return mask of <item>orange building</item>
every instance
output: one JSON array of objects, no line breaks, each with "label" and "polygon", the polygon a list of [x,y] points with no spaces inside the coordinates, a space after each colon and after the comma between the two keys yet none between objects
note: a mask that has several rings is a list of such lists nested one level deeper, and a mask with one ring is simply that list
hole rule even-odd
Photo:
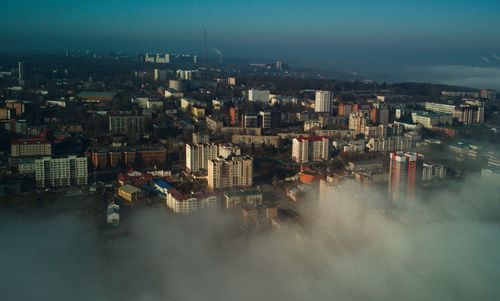
[{"label": "orange building", "polygon": [[123,153],[122,151],[123,159],[123,164],[127,166],[132,164],[135,162],[136,158],[136,152],[134,151],[124,151]]},{"label": "orange building", "polygon": [[229,113],[230,117],[231,125],[236,125],[238,120],[238,109],[235,107],[230,107],[229,109]]},{"label": "orange building", "polygon": [[388,187],[390,199],[395,203],[397,203],[414,199],[416,194],[416,186],[420,176],[421,180],[421,169],[423,162],[423,156],[417,153],[403,152],[391,152],[390,157],[389,186]]},{"label": "orange building", "polygon": [[109,163],[110,167],[117,167],[122,161],[122,153],[118,151],[111,151],[108,153]]},{"label": "orange building", "polygon": [[166,151],[163,147],[159,149],[145,150],[138,151],[137,154],[142,160],[143,164],[146,166],[148,166],[165,162],[166,158]]},{"label": "orange building", "polygon": [[308,172],[300,172],[299,175],[299,179],[301,183],[307,184],[311,184],[319,181],[321,177],[320,175],[314,173]]},{"label": "orange building", "polygon": [[338,107],[338,115],[341,116],[348,116],[353,110],[353,105],[349,103],[349,104],[340,103]]},{"label": "orange building", "polygon": [[164,163],[166,159],[166,149],[162,147],[155,148],[143,148],[139,149],[127,148],[120,149],[120,148],[109,149],[91,150],[90,155],[94,169],[104,169],[110,167],[118,167],[122,165],[127,166],[131,165],[137,162],[137,158],[141,160],[142,165],[147,166]]},{"label": "orange building", "polygon": [[5,102],[5,106],[6,108],[15,110],[15,113],[17,117],[21,116],[25,111],[25,107],[24,103],[19,101],[13,100],[8,100],[6,101]]},{"label": "orange building", "polygon": [[91,154],[91,158],[92,164],[94,168],[95,169],[99,168],[103,169],[107,168],[107,153],[105,152],[94,152],[94,150]]}]

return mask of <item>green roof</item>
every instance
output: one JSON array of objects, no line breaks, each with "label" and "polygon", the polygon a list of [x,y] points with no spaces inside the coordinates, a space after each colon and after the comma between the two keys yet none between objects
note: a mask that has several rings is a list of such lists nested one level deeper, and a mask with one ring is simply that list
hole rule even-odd
[{"label": "green roof", "polygon": [[245,196],[252,195],[261,194],[263,193],[259,190],[261,189],[254,188],[252,189],[246,189],[230,191],[225,192],[224,195],[228,197],[232,197]]},{"label": "green roof", "polygon": [[115,97],[117,93],[113,92],[93,92],[85,91],[87,92],[82,92],[77,95],[78,97],[83,98],[91,97],[96,98],[111,98]]}]

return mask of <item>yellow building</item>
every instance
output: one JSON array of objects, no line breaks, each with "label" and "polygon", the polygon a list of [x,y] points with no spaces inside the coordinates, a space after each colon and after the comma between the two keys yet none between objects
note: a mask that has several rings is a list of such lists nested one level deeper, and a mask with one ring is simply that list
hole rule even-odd
[{"label": "yellow building", "polygon": [[129,202],[132,202],[137,201],[140,189],[137,188],[131,185],[126,184],[126,185],[121,186],[118,190],[118,195],[123,199]]},{"label": "yellow building", "polygon": [[202,107],[193,106],[192,108],[191,106],[191,112],[194,116],[198,118],[200,117],[204,117],[205,115],[205,109]]}]

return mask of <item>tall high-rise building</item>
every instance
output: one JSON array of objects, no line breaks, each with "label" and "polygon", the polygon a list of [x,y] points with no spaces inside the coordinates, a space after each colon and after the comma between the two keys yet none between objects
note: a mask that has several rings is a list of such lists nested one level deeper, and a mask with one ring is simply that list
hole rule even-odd
[{"label": "tall high-rise building", "polygon": [[35,160],[35,178],[37,187],[61,187],[73,185],[86,185],[88,182],[88,168],[87,157],[68,156],[63,158],[56,158],[46,157]]},{"label": "tall high-rise building", "polygon": [[276,66],[275,66],[278,71],[283,71],[283,68],[284,70],[286,64],[285,64],[281,61],[276,61]]},{"label": "tall high-rise building", "polygon": [[332,96],[332,92],[328,91],[316,91],[315,100],[315,112],[331,112],[332,110],[332,100],[333,102]]},{"label": "tall high-rise building", "polygon": [[218,158],[208,161],[208,188],[211,190],[228,188],[249,187],[253,185],[253,158],[249,156],[233,156],[226,159],[222,158]]},{"label": "tall high-rise building", "polygon": [[423,155],[411,152],[403,152],[399,151],[390,153],[390,165],[388,189],[389,193],[389,197],[392,202],[399,205],[401,202],[411,200],[415,198],[416,194],[417,183],[421,180],[423,160]]},{"label": "tall high-rise building", "polygon": [[298,137],[293,139],[292,144],[292,160],[296,161],[297,162],[308,162],[309,160],[309,139],[306,137]]},{"label": "tall high-rise building", "polygon": [[19,61],[18,64],[18,84],[22,86],[25,84],[27,76],[27,66],[26,62],[22,61]]},{"label": "tall high-rise building", "polygon": [[353,104],[351,103],[346,103],[340,102],[338,106],[338,115],[341,116],[349,116],[351,113],[353,109]]},{"label": "tall high-rise building", "polygon": [[180,69],[176,71],[176,74],[177,78],[184,80],[192,80],[194,75],[198,72],[195,70],[184,70]]},{"label": "tall high-rise building", "polygon": [[157,81],[165,81],[167,78],[167,70],[163,69],[154,69],[154,80]]},{"label": "tall high-rise building", "polygon": [[229,107],[230,124],[233,126],[237,125],[239,121],[238,114],[238,108],[237,108],[233,106]]},{"label": "tall high-rise building", "polygon": [[193,132],[192,135],[192,143],[195,144],[205,143],[209,143],[209,134],[204,132]]},{"label": "tall high-rise building", "polygon": [[217,144],[209,143],[204,144],[185,144],[186,158],[186,169],[192,172],[199,172],[200,169],[207,170],[208,165],[208,161],[214,159],[218,157],[218,148]]},{"label": "tall high-rise building", "polygon": [[272,124],[272,117],[271,112],[261,111],[259,113],[259,123],[261,128],[266,129],[271,128]]},{"label": "tall high-rise building", "polygon": [[25,80],[26,76],[26,62],[22,61],[19,61],[18,64],[18,80],[21,81]]},{"label": "tall high-rise building", "polygon": [[387,125],[389,122],[389,111],[388,109],[378,108],[371,108],[370,115],[370,121],[378,125]]},{"label": "tall high-rise building", "polygon": [[303,163],[307,162],[311,162],[325,160],[329,160],[330,156],[330,141],[328,137],[322,136],[306,137],[300,136],[293,139],[292,144],[292,159],[297,162]]},{"label": "tall high-rise building", "polygon": [[194,172],[198,172],[201,170],[207,170],[209,161],[216,158],[221,157],[225,159],[230,157],[234,155],[238,156],[241,155],[241,151],[239,147],[231,143],[222,144],[206,143],[202,143],[198,144],[186,144],[185,148],[186,154],[186,162],[185,166],[187,171]]},{"label": "tall high-rise building", "polygon": [[363,133],[365,125],[367,124],[367,117],[365,113],[361,112],[354,112],[349,115],[349,130],[353,130],[357,133],[355,134],[359,134]]},{"label": "tall high-rise building", "polygon": [[422,181],[431,181],[439,179],[445,179],[447,174],[447,172],[446,167],[440,164],[424,163],[423,162],[422,171]]}]

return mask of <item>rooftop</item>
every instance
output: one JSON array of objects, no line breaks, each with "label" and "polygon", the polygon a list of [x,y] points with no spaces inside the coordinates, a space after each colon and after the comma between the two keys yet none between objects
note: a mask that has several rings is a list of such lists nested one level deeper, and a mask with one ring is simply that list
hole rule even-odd
[{"label": "rooftop", "polygon": [[173,186],[169,183],[161,179],[156,179],[152,181],[154,182],[154,183],[160,187],[164,189],[165,189],[169,190],[173,188]]},{"label": "rooftop", "polygon": [[300,136],[296,138],[299,142],[302,142],[306,140],[311,141],[322,141],[324,139],[328,139],[328,137],[324,136],[312,136],[308,137],[304,136]]},{"label": "rooftop", "polygon": [[259,188],[253,188],[249,189],[245,189],[229,191],[224,192],[224,195],[228,197],[232,197],[245,196],[251,195],[262,194],[262,193]]},{"label": "rooftop", "polygon": [[114,213],[118,213],[119,215],[119,205],[115,204],[110,204],[107,209],[107,214],[109,215]]},{"label": "rooftop", "polygon": [[37,138],[33,138],[31,139],[20,139],[12,141],[11,145],[12,144],[16,145],[17,144],[49,144],[51,143],[43,139]]},{"label": "rooftop", "polygon": [[85,91],[87,92],[82,92],[77,95],[77,97],[82,98],[100,99],[103,100],[110,100],[118,94],[114,92],[95,92]]},{"label": "rooftop", "polygon": [[124,185],[119,188],[119,189],[127,193],[132,194],[137,193],[141,190],[131,185],[127,184]]},{"label": "rooftop", "polygon": [[161,145],[156,146],[152,145],[154,146],[139,146],[135,147],[131,146],[117,147],[89,148],[91,152],[96,153],[119,152],[135,152],[156,151],[166,151],[164,147],[160,146]]}]

